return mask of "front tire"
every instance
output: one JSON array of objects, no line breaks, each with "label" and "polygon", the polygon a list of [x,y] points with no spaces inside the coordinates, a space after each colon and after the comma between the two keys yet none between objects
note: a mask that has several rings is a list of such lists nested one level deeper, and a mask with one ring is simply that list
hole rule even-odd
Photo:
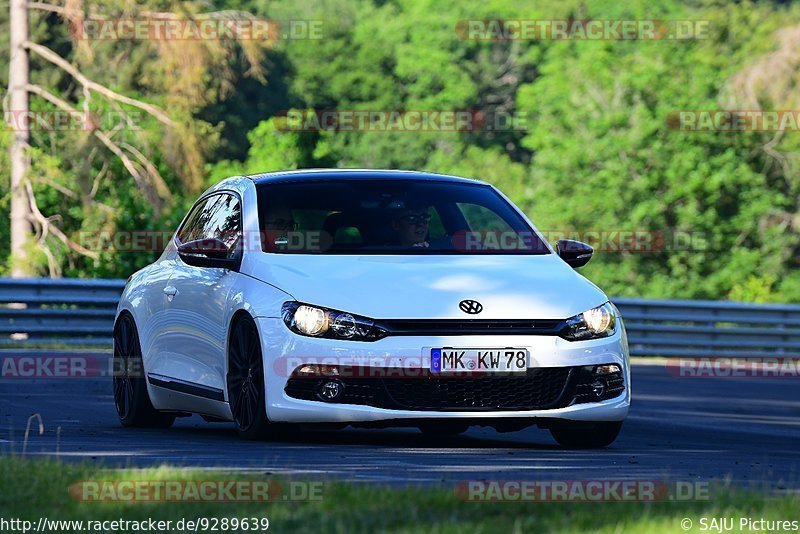
[{"label": "front tire", "polygon": [[254,321],[248,315],[237,320],[232,328],[229,346],[229,366],[227,376],[228,396],[232,414],[240,437],[247,440],[261,440],[267,437],[270,425],[266,413],[263,360],[259,337]]},{"label": "front tire", "polygon": [[568,448],[594,449],[607,447],[615,441],[621,431],[622,421],[616,422],[604,422],[588,423],[566,422],[550,428],[550,431],[555,440],[562,446]]},{"label": "front tire", "polygon": [[114,329],[113,344],[113,385],[115,406],[122,426],[127,427],[169,428],[175,420],[175,415],[157,411],[151,403],[147,389],[138,334],[133,318],[126,313],[121,316]]}]

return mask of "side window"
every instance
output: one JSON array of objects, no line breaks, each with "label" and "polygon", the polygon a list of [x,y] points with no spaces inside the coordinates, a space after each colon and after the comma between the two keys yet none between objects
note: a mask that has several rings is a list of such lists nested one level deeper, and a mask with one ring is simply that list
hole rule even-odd
[{"label": "side window", "polygon": [[492,210],[480,205],[468,203],[457,203],[458,206],[467,222],[470,230],[488,232],[508,232],[513,230],[509,224],[496,213]]},{"label": "side window", "polygon": [[437,239],[441,239],[446,237],[446,231],[442,220],[438,210],[434,207],[427,212],[432,216],[429,223],[429,228],[428,237],[432,240]]},{"label": "side window", "polygon": [[183,225],[178,232],[177,236],[179,243],[184,243],[201,238],[202,220],[205,216],[204,213],[213,202],[215,197],[212,196],[205,199],[194,206],[189,213]]},{"label": "side window", "polygon": [[190,213],[178,234],[178,240],[182,243],[194,240],[217,238],[226,244],[232,251],[236,249],[241,232],[241,207],[238,198],[231,194],[211,195],[195,206]]}]

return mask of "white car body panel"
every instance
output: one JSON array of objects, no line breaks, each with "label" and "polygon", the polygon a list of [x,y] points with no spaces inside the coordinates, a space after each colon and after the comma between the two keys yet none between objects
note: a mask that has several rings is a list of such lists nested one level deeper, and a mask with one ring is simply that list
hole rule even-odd
[{"label": "white car body panel", "polygon": [[[203,194],[229,190],[241,196],[242,222],[246,243],[239,272],[189,266],[180,261],[173,241],[155,263],[133,274],[122,295],[116,316],[125,311],[133,316],[140,340],[145,373],[169,377],[219,391],[220,399],[204,398],[147,383],[151,401],[156,409],[199,413],[231,420],[226,387],[228,335],[234,315],[245,312],[255,319],[260,336],[264,361],[267,415],[270,420],[292,422],[357,422],[401,419],[542,417],[580,421],[622,421],[627,414],[630,401],[629,352],[621,317],[615,334],[607,338],[571,342],[556,336],[391,336],[371,343],[304,337],[289,330],[280,317],[283,302],[297,301],[379,319],[468,319],[457,305],[462,299],[474,299],[484,304],[480,319],[564,319],[608,302],[608,298],[594,285],[565,264],[555,253],[528,256],[394,255],[332,255],[270,254],[260,251],[256,188],[252,178],[236,177],[219,183]],[[284,391],[291,370],[286,368],[287,357],[314,362],[327,358],[367,363],[376,358],[393,358],[401,365],[425,367],[429,362],[431,347],[497,348],[526,347],[531,353],[531,367],[564,367],[615,363],[622,366],[626,390],[618,398],[541,411],[439,411],[393,410],[362,405],[334,404],[290,398]],[[163,291],[170,285],[179,290],[171,300]]]},{"label": "white car body panel", "polygon": [[[554,254],[535,256],[383,256],[259,254],[253,259],[254,277],[290,289],[296,300],[375,318],[411,318],[452,319],[465,318],[457,304],[463,299],[475,299],[483,304],[482,319],[533,319],[566,318],[603,304],[609,299]],[[565,286],[573,289],[565,292]]]}]

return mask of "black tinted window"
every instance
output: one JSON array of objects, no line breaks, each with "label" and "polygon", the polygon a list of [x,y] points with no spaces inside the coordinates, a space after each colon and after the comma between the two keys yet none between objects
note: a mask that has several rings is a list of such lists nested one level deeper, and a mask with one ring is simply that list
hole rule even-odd
[{"label": "black tinted window", "polygon": [[370,180],[360,179],[264,183],[258,185],[259,221],[264,251],[281,253],[380,254],[548,254],[549,250],[512,206],[489,186],[454,182],[411,180]]}]

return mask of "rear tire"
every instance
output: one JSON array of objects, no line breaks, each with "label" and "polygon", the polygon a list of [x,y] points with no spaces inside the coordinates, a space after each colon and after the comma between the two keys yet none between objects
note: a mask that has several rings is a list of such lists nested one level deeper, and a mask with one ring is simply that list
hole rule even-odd
[{"label": "rear tire", "polygon": [[244,316],[235,322],[231,330],[228,359],[229,363],[227,377],[228,396],[232,414],[240,437],[247,440],[263,440],[268,436],[270,427],[266,412],[263,360],[259,337],[254,320],[248,316]]},{"label": "rear tire", "polygon": [[122,426],[130,427],[169,428],[175,420],[175,415],[157,411],[153,406],[149,398],[142,360],[141,348],[136,327],[131,315],[126,313],[119,318],[114,330],[113,375],[113,386],[115,406]]},{"label": "rear tire", "polygon": [[555,440],[562,446],[568,448],[593,449],[606,447],[613,443],[620,433],[623,422],[600,422],[590,423],[568,422],[559,424],[550,428],[550,431]]}]

